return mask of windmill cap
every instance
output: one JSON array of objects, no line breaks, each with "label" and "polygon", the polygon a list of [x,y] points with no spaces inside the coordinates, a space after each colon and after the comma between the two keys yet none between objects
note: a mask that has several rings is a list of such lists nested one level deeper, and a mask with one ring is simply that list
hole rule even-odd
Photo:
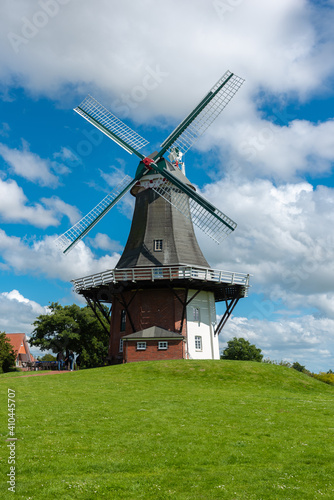
[{"label": "windmill cap", "polygon": [[[130,191],[133,196],[136,196],[138,192],[143,190],[154,186],[154,182],[161,179],[162,175],[156,172],[153,169],[140,179]],[[189,180],[177,166],[175,166],[165,158],[161,158],[158,163],[165,168],[171,173],[180,181],[196,191],[195,187],[192,184]],[[161,165],[162,161],[165,165]]]}]

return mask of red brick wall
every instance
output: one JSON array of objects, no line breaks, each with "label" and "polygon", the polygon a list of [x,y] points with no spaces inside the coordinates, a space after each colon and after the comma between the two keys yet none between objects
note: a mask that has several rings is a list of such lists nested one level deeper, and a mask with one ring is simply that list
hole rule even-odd
[{"label": "red brick wall", "polygon": [[143,342],[146,342],[146,350],[137,350],[137,341],[128,341],[124,342],[124,362],[152,361],[153,360],[182,359],[184,355],[184,344],[183,340],[168,340],[168,349],[164,350],[158,350],[158,340],[144,340],[143,338]]},{"label": "red brick wall", "polygon": [[[185,336],[186,334],[186,317],[183,324],[182,332],[179,331],[181,324],[183,306],[178,299],[170,289],[150,289],[127,292],[122,295],[114,296],[112,313],[111,318],[111,333],[109,347],[109,357],[112,362],[122,362],[122,353],[119,353],[119,342],[121,337],[153,326],[157,326],[167,330],[180,333]],[[129,313],[126,320],[126,327],[124,332],[120,332],[121,320],[121,311],[126,308],[122,305],[123,300],[127,304]],[[185,294],[185,290],[175,290],[183,301]],[[130,317],[134,326],[131,325]]]}]

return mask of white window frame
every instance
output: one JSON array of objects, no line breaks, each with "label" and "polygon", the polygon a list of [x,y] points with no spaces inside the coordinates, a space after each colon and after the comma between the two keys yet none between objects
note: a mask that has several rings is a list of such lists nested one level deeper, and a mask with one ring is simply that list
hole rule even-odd
[{"label": "white window frame", "polygon": [[119,352],[121,352],[122,354],[123,350],[123,338],[120,338],[119,345]]},{"label": "white window frame", "polygon": [[155,238],[153,247],[155,252],[161,252],[163,249],[163,239],[156,239]]},{"label": "white window frame", "polygon": [[202,336],[200,336],[196,335],[195,338],[195,350],[198,351],[202,351]]},{"label": "white window frame", "polygon": [[158,344],[158,349],[161,350],[167,350],[168,348],[168,341],[159,341]]},{"label": "white window frame", "polygon": [[146,342],[137,342],[137,350],[146,350]]}]

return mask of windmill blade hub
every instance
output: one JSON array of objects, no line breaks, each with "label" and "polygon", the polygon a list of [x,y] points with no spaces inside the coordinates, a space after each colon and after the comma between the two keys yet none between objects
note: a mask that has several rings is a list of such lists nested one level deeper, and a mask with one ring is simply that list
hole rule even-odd
[{"label": "windmill blade hub", "polygon": [[142,160],[144,164],[149,170],[152,170],[151,164],[155,162],[154,161],[153,159],[149,157],[146,157]]}]

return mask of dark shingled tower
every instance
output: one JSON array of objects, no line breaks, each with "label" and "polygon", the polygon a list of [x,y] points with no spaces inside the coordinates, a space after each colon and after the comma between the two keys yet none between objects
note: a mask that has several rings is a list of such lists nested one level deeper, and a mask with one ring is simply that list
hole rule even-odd
[{"label": "dark shingled tower", "polygon": [[[167,266],[185,263],[196,266],[210,267],[202,253],[197,241],[191,219],[186,217],[152,189],[144,188],[150,184],[150,177],[158,178],[154,174],[145,176],[145,184],[139,183],[130,191],[136,198],[134,213],[129,237],[122,255],[116,267],[117,269],[150,266]],[[174,166],[168,161],[164,159],[166,168],[191,188],[194,188],[181,170]],[[157,250],[154,245],[157,240],[161,242],[161,247]]]}]

